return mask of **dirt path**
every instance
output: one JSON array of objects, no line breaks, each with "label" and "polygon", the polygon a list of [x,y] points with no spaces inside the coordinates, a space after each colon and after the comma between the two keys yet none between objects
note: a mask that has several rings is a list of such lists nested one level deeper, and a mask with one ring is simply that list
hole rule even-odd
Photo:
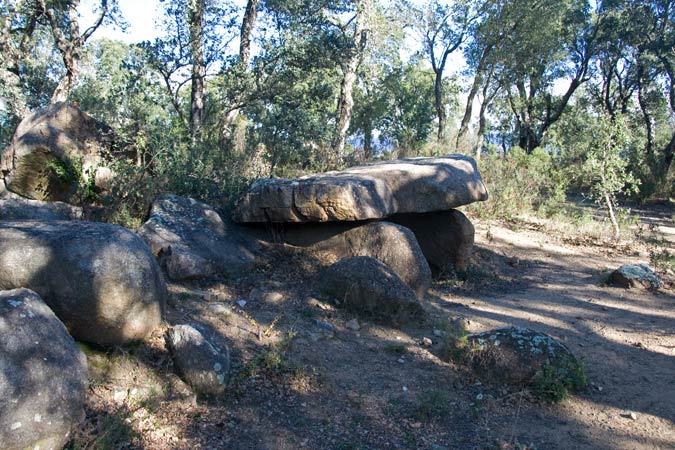
[{"label": "dirt path", "polygon": [[539,231],[523,229],[515,231],[493,224],[489,227],[483,224],[478,227],[477,243],[483,253],[507,257],[510,277],[518,280],[517,287],[467,298],[442,295],[442,299],[463,304],[462,313],[474,324],[472,332],[501,326],[518,325],[543,331],[564,341],[578,357],[583,358],[591,387],[587,393],[573,397],[559,406],[530,409],[520,417],[516,433],[520,442],[542,442],[544,448],[571,448],[632,449],[675,448],[675,296],[670,292],[655,293],[608,287],[602,284],[609,270],[623,263],[648,262],[648,255],[637,248],[631,256],[616,254],[603,248],[567,246]]},{"label": "dirt path", "polygon": [[[476,253],[468,281],[451,278],[437,280],[424,302],[430,319],[423,325],[397,330],[359,320],[320,298],[321,273],[319,263],[290,255],[236,283],[207,286],[172,285],[168,323],[198,322],[231,348],[234,370],[228,395],[218,399],[196,399],[176,376],[163,343],[161,329],[150,342],[135,349],[109,353],[89,352],[92,386],[88,401],[87,422],[71,449],[101,449],[358,450],[411,449],[427,450],[520,449],[674,449],[675,443],[675,297],[672,283],[659,293],[618,289],[601,285],[609,270],[625,262],[648,262],[648,247],[638,243],[619,249],[575,245],[536,224],[508,228],[502,224],[477,222]],[[565,342],[575,355],[584,360],[590,388],[556,405],[535,404],[525,392],[483,383],[466,369],[438,358],[443,339],[436,330],[459,316],[468,319],[470,332],[517,324],[545,332]],[[667,218],[658,224],[668,232],[673,225]]]}]

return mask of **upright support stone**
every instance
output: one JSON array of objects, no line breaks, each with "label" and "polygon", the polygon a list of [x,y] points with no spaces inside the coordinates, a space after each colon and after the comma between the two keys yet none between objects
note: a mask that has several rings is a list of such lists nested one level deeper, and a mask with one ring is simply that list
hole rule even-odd
[{"label": "upright support stone", "polygon": [[464,214],[457,210],[414,214],[397,214],[388,219],[411,230],[414,234],[424,255],[433,271],[437,273],[450,269],[466,269],[470,262],[475,234],[474,226]]}]

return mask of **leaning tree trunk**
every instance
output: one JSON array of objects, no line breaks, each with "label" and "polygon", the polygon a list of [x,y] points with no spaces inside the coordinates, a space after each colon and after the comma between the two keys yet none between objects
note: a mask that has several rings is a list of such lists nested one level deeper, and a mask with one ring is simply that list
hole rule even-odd
[{"label": "leaning tree trunk", "polygon": [[257,16],[257,12],[259,3],[259,0],[248,0],[242,23],[240,34],[240,41],[239,62],[245,66],[247,66],[250,61],[250,50],[253,30]]},{"label": "leaning tree trunk", "polygon": [[467,98],[465,112],[460,125],[457,137],[456,144],[457,149],[459,149],[461,145],[466,138],[473,111],[473,103],[483,81],[483,73],[488,56],[490,52],[490,47],[488,47],[482,54],[476,69],[476,74]]},{"label": "leaning tree trunk", "polygon": [[475,77],[467,98],[467,102],[464,115],[461,122],[456,141],[456,148],[459,149],[466,138],[473,111],[473,102],[478,92],[482,76],[478,72]]},{"label": "leaning tree trunk", "polygon": [[620,239],[620,229],[616,217],[612,201],[608,192],[606,191],[603,193],[604,197],[608,210],[608,214],[613,227],[614,233],[614,240],[617,241]]},{"label": "leaning tree trunk", "polygon": [[354,46],[349,53],[347,59],[342,65],[343,75],[336,113],[336,127],[334,136],[331,147],[333,156],[338,158],[343,155],[348,131],[351,121],[353,111],[354,103],[352,95],[353,85],[357,75],[357,70],[362,60],[368,37],[368,27],[370,18],[371,0],[358,0],[353,38]]}]

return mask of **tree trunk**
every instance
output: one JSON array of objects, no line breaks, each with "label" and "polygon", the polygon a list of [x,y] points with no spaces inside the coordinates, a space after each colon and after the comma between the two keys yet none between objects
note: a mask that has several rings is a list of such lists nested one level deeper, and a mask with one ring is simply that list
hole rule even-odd
[{"label": "tree trunk", "polygon": [[63,60],[66,67],[66,73],[60,80],[51,97],[50,103],[66,102],[71,94],[77,77],[78,69],[78,59],[74,58],[71,50],[66,50],[63,54]]},{"label": "tree trunk", "polygon": [[473,112],[473,103],[483,81],[483,72],[485,69],[485,63],[491,47],[489,47],[483,51],[476,70],[476,74],[467,98],[466,108],[460,126],[457,137],[456,144],[458,150],[466,137]]},{"label": "tree trunk", "polygon": [[336,130],[332,145],[333,153],[337,156],[343,155],[347,134],[350,124],[354,104],[352,94],[353,84],[356,78],[357,61],[351,60],[344,70],[344,74],[341,84],[340,96],[338,102],[336,125]]},{"label": "tree trunk", "polygon": [[663,152],[663,156],[662,163],[660,166],[659,176],[662,177],[661,179],[665,180],[667,176],[675,156],[675,131],[671,137],[670,141],[666,146]]},{"label": "tree trunk", "polygon": [[203,45],[204,45],[204,32],[203,25],[205,4],[205,0],[189,0],[188,8],[190,40],[190,45],[192,54],[191,95],[190,120],[190,132],[193,144],[201,141],[204,117],[205,101],[204,103],[205,91],[205,65]]},{"label": "tree trunk", "polygon": [[[251,47],[252,35],[257,17],[259,4],[259,0],[248,0],[242,21],[240,32],[239,64],[246,70],[250,61],[251,55]],[[225,116],[222,123],[225,136],[234,137],[242,131],[238,128],[245,126],[245,122],[237,120],[240,113],[239,107],[229,111]],[[243,150],[237,141],[231,148],[236,153],[241,153]]]},{"label": "tree trunk", "polygon": [[339,157],[343,155],[348,131],[351,121],[353,111],[354,103],[352,95],[353,84],[356,79],[357,70],[362,60],[368,37],[368,29],[370,17],[371,0],[358,0],[355,21],[355,27],[353,37],[354,46],[349,53],[346,61],[342,64],[343,76],[341,83],[341,87],[336,114],[336,128],[331,148],[334,156]]},{"label": "tree trunk", "polygon": [[[669,86],[668,86],[670,110],[675,113],[675,71],[669,59],[664,57],[659,57],[665,69],[668,76]],[[673,133],[670,141],[665,148],[663,154],[663,158],[660,168],[659,175],[665,178],[667,175],[675,155],[675,133]]]},{"label": "tree trunk", "polygon": [[0,84],[2,87],[0,94],[4,97],[12,112],[17,118],[22,119],[28,115],[30,111],[21,90],[21,81],[18,75],[0,66]]},{"label": "tree trunk", "polygon": [[79,52],[84,44],[84,40],[80,35],[77,9],[79,5],[79,0],[73,0],[67,3],[67,29],[62,28],[62,24],[56,14],[55,6],[46,6],[45,0],[40,0],[40,6],[49,21],[52,33],[55,43],[61,54],[63,63],[66,71],[53,93],[50,102],[53,103],[67,101],[73,89],[79,69]]},{"label": "tree trunk", "polygon": [[435,103],[435,107],[437,115],[438,121],[437,139],[440,143],[443,140],[445,124],[445,111],[443,103],[443,82],[442,78],[443,68],[439,67],[440,68],[434,69],[435,75],[434,89]]},{"label": "tree trunk", "polygon": [[658,179],[656,172],[657,159],[654,153],[654,142],[652,120],[646,104],[643,80],[644,72],[642,65],[638,60],[636,83],[638,83],[637,96],[639,105],[643,118],[646,134],[646,152],[649,166],[653,176]]},{"label": "tree trunk", "polygon": [[528,155],[533,153],[534,149],[540,145],[541,141],[541,137],[537,135],[532,125],[528,122],[521,122],[519,125],[519,139],[518,144]]},{"label": "tree trunk", "polygon": [[485,124],[486,122],[484,117],[479,118],[479,126],[478,133],[476,137],[475,147],[474,154],[476,160],[480,160],[482,153],[482,149],[484,141],[485,129]]},{"label": "tree trunk", "polygon": [[482,77],[478,72],[475,77],[471,88],[468,95],[464,114],[458,132],[456,143],[456,148],[459,150],[466,138],[471,120],[473,112],[473,102],[478,92]]},{"label": "tree trunk", "polygon": [[364,160],[369,161],[372,159],[373,155],[372,141],[373,129],[372,123],[369,118],[364,126]]},{"label": "tree trunk", "polygon": [[0,33],[0,96],[4,98],[13,114],[20,119],[26,117],[30,112],[22,92],[19,67],[26,58],[29,48],[29,44],[35,29],[39,12],[35,9],[27,19],[25,25],[21,31],[21,39],[16,46],[12,37],[12,24],[22,5],[20,0],[8,5],[5,17],[1,24]]},{"label": "tree trunk", "polygon": [[608,214],[610,218],[613,227],[614,233],[614,240],[617,241],[620,239],[620,231],[618,223],[615,214],[614,209],[609,193],[605,191],[604,194],[605,201],[608,209]]},{"label": "tree trunk", "polygon": [[486,126],[486,121],[485,114],[489,101],[487,97],[483,97],[485,98],[481,104],[479,115],[479,126],[476,139],[475,148],[475,152],[474,150],[476,160],[480,159],[483,145]]},{"label": "tree trunk", "polygon": [[80,53],[89,37],[99,28],[108,13],[108,0],[100,0],[98,16],[94,24],[80,34],[78,7],[81,0],[71,0],[60,6],[67,9],[64,22],[63,18],[57,16],[59,4],[55,2],[48,7],[46,0],[38,0],[37,5],[48,20],[56,46],[60,51],[66,72],[59,82],[51,98],[51,103],[67,101],[75,84],[79,70]]},{"label": "tree trunk", "polygon": [[259,0],[248,0],[242,23],[240,34],[240,43],[239,60],[241,64],[246,65],[250,62],[250,50],[253,30],[257,16]]}]

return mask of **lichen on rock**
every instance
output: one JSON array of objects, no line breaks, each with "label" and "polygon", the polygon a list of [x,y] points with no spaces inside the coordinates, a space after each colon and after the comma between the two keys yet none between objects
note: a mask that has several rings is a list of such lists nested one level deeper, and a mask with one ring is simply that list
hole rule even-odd
[{"label": "lichen on rock", "polygon": [[468,354],[468,362],[478,376],[495,382],[530,388],[537,398],[558,401],[565,398],[570,390],[579,390],[587,384],[582,366],[563,343],[544,333],[521,327],[508,327],[470,335],[468,341],[471,350]]}]

